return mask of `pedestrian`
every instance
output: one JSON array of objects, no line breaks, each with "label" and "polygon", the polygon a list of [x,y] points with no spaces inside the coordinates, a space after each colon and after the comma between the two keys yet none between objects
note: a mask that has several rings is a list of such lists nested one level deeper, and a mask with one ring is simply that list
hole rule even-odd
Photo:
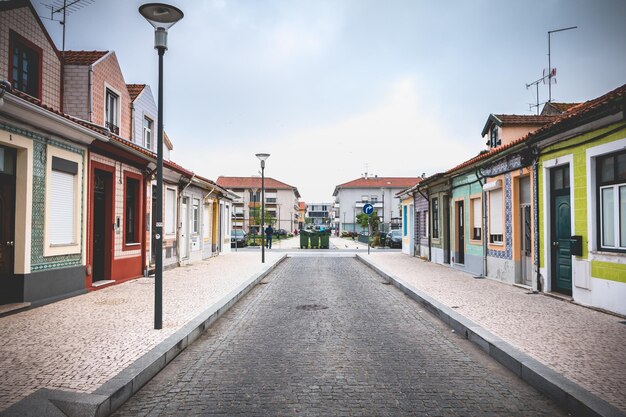
[{"label": "pedestrian", "polygon": [[265,228],[266,242],[266,248],[271,249],[272,245],[272,239],[274,231],[270,223],[266,229]]}]

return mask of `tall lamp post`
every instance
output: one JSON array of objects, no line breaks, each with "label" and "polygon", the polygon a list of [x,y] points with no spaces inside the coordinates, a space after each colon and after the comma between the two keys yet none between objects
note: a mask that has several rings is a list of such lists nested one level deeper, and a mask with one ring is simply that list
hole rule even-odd
[{"label": "tall lamp post", "polygon": [[159,61],[158,88],[158,130],[157,153],[157,195],[156,210],[154,214],[155,230],[155,271],[155,304],[154,329],[162,329],[162,280],[163,266],[162,259],[163,253],[162,249],[163,223],[162,213],[163,199],[163,56],[167,48],[167,30],[184,17],[183,12],[177,8],[163,3],[148,3],[139,7],[139,12],[155,29],[155,48],[158,52]]},{"label": "tall lamp post", "polygon": [[256,156],[261,162],[262,185],[261,188],[261,220],[262,252],[262,263],[266,262],[265,261],[265,234],[263,229],[265,222],[264,214],[265,210],[265,200],[264,191],[265,193],[264,184],[264,175],[265,161],[269,158],[270,154],[266,153],[257,153]]}]

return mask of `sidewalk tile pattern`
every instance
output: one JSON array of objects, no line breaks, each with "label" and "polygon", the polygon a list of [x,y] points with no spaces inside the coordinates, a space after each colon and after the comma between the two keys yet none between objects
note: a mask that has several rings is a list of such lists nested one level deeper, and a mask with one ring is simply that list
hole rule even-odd
[{"label": "sidewalk tile pattern", "polygon": [[[260,253],[225,254],[205,261],[164,272],[163,309],[163,330],[154,330],[154,279],[142,278],[9,316],[0,318],[0,411],[40,388],[60,389],[84,392],[93,391],[253,275],[261,270]],[[278,259],[279,255],[268,252],[266,256],[266,265]]]},{"label": "sidewalk tile pattern", "polygon": [[464,272],[397,253],[373,253],[369,259],[384,270],[398,277],[411,286],[424,292],[493,333],[520,350],[545,364],[620,409],[626,412],[626,326],[621,318],[539,294],[533,294],[524,289],[488,279],[475,279]]}]

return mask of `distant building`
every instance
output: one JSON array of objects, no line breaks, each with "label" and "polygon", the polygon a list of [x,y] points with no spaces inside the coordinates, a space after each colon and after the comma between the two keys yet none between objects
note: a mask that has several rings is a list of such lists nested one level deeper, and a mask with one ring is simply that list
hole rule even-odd
[{"label": "distant building", "polygon": [[[262,181],[260,177],[230,177],[220,176],[217,180],[217,184],[238,196],[234,201],[232,215],[232,228],[237,229],[242,229],[248,232],[258,231],[261,226],[260,214]],[[299,213],[300,209],[298,200],[300,196],[297,188],[269,177],[265,177],[265,203],[266,211],[274,220],[274,229],[284,229],[290,232],[299,227]]]},{"label": "distant building", "polygon": [[400,228],[400,220],[401,216],[400,209],[401,204],[400,199],[395,195],[399,192],[415,185],[421,181],[421,177],[386,177],[370,176],[366,175],[362,177],[336,186],[333,195],[335,200],[334,209],[338,212],[340,231],[361,231],[360,226],[356,224],[356,216],[361,213],[364,204],[371,203],[381,219],[381,229],[386,231],[396,226]]},{"label": "distant building", "polygon": [[330,220],[331,203],[312,203],[308,205],[306,213],[306,217],[310,219],[310,223],[314,225],[328,225]]}]

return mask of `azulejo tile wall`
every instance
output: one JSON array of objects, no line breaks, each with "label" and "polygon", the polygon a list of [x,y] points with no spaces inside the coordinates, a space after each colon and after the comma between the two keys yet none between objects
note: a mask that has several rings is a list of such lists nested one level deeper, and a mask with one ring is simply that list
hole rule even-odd
[{"label": "azulejo tile wall", "polygon": [[[496,250],[488,249],[487,253],[489,257],[504,259],[512,259],[512,188],[511,190],[512,181],[511,174],[507,173],[504,177],[505,181],[504,187],[505,209],[505,250]],[[487,231],[488,222],[484,226]],[[489,236],[487,233],[485,236]]]},{"label": "azulejo tile wall", "polygon": [[82,246],[82,234],[81,237],[81,251],[77,254],[44,257],[43,253],[44,247],[44,236],[46,199],[46,162],[47,158],[46,145],[54,146],[72,152],[79,154],[83,158],[82,171],[80,176],[81,188],[81,209],[80,230],[84,230],[83,198],[85,193],[83,182],[85,166],[85,151],[67,144],[55,140],[49,139],[36,135],[30,135],[33,140],[33,148],[34,152],[33,165],[33,196],[31,242],[32,240],[31,257],[31,272],[82,265],[81,264],[82,252],[84,249]]}]

